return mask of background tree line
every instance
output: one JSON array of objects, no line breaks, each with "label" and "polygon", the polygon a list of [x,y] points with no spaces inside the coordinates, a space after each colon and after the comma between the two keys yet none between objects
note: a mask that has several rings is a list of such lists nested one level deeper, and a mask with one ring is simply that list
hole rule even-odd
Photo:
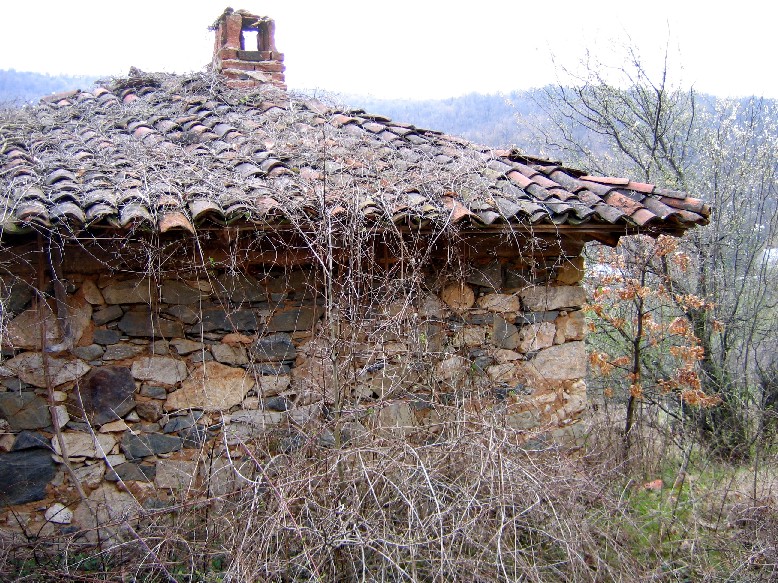
[{"label": "background tree line", "polygon": [[0,104],[20,105],[26,102],[33,102],[48,94],[79,88],[87,88],[92,86],[97,77],[91,76],[50,75],[12,70],[0,70]]}]

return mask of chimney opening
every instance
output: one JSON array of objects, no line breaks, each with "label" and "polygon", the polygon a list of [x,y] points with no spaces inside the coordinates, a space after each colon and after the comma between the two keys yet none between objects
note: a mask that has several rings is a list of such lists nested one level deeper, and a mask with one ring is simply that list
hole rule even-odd
[{"label": "chimney opening", "polygon": [[259,35],[257,30],[243,30],[241,36],[241,50],[256,51],[260,50],[258,44],[258,37]]}]

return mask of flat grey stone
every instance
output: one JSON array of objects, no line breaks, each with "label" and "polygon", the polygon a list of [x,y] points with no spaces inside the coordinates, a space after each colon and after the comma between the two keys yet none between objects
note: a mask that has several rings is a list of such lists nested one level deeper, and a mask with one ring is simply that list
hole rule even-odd
[{"label": "flat grey stone", "polygon": [[12,451],[18,451],[36,448],[41,448],[50,449],[50,443],[49,439],[39,432],[24,430],[17,435],[12,448]]},{"label": "flat grey stone", "polygon": [[283,288],[288,291],[299,292],[307,292],[316,286],[315,276],[311,272],[300,269],[295,270],[280,276],[275,280],[279,285],[283,285]]},{"label": "flat grey stone", "polygon": [[3,303],[5,311],[14,314],[21,312],[30,302],[34,293],[32,287],[25,282],[15,278],[9,282],[4,282],[3,288]]},{"label": "flat grey stone", "polygon": [[94,331],[93,336],[93,341],[97,344],[104,345],[110,345],[115,344],[119,342],[121,338],[121,333],[115,330],[107,329],[99,329]]},{"label": "flat grey stone", "polygon": [[291,371],[289,365],[282,363],[258,363],[253,365],[254,374],[261,376],[282,376],[289,375]]},{"label": "flat grey stone", "polygon": [[499,262],[495,261],[485,266],[474,266],[466,279],[467,282],[477,286],[486,287],[496,291],[501,289],[503,281],[502,267]]},{"label": "flat grey stone", "polygon": [[203,415],[203,411],[194,411],[185,415],[172,417],[165,425],[163,429],[163,433],[174,433],[178,431],[192,427]]},{"label": "flat grey stone", "polygon": [[217,343],[212,345],[210,348],[215,360],[222,363],[234,365],[242,365],[248,363],[248,358],[245,347],[241,346],[233,346],[221,343]]},{"label": "flat grey stone", "polygon": [[186,355],[196,351],[202,350],[204,347],[204,343],[182,338],[176,338],[169,343],[171,344],[179,355]]},{"label": "flat grey stone", "polygon": [[223,309],[217,308],[210,308],[202,311],[200,323],[193,326],[187,329],[187,333],[199,335],[200,333],[217,331],[226,332],[253,332],[259,329],[259,323],[254,312],[246,309],[236,310],[228,312]]},{"label": "flat grey stone", "polygon": [[0,415],[7,420],[13,431],[47,428],[51,423],[47,402],[31,391],[18,393],[13,392],[0,393]]},{"label": "flat grey stone", "polygon": [[527,366],[541,378],[551,380],[567,380],[583,378],[587,375],[587,359],[584,344],[581,340],[552,346],[541,350],[529,361]]},{"label": "flat grey stone", "polygon": [[586,299],[585,290],[580,286],[577,285],[573,286],[538,286],[526,288],[520,292],[521,301],[526,310],[535,312],[557,310],[561,308],[578,308],[583,305]]},{"label": "flat grey stone", "polygon": [[291,360],[295,358],[296,354],[296,349],[289,334],[281,332],[260,338],[252,344],[250,350],[255,357],[259,360],[280,361]]},{"label": "flat grey stone", "polygon": [[114,344],[107,347],[103,356],[103,360],[109,361],[114,360],[122,360],[134,357],[142,353],[146,350],[146,346],[141,346],[123,343]]},{"label": "flat grey stone", "polygon": [[104,476],[107,481],[115,482],[120,480],[125,481],[136,481],[149,482],[153,481],[156,476],[156,465],[152,464],[138,464],[130,462],[125,463],[114,466],[112,470],[108,470]]},{"label": "flat grey stone", "polygon": [[172,385],[186,378],[187,374],[187,369],[185,363],[179,360],[170,357],[158,356],[151,356],[141,358],[133,362],[132,367],[132,374],[137,380],[146,381],[150,381],[155,384]]},{"label": "flat grey stone", "polygon": [[213,356],[211,355],[210,351],[204,350],[206,351],[195,352],[197,353],[192,354],[191,359],[193,363],[210,362],[214,360]]},{"label": "flat grey stone", "polygon": [[165,313],[178,319],[185,324],[190,325],[194,324],[199,321],[200,316],[200,312],[190,306],[184,305],[176,305],[165,310]]},{"label": "flat grey stone", "polygon": [[531,275],[529,273],[508,268],[505,271],[505,275],[504,286],[506,290],[513,290],[517,288],[523,288],[533,283]]},{"label": "flat grey stone", "polygon": [[134,379],[129,368],[116,366],[103,366],[92,370],[69,395],[68,402],[68,412],[75,419],[81,420],[85,418],[94,425],[100,425],[122,418],[135,408],[135,384]]},{"label": "flat grey stone", "polygon": [[483,314],[466,314],[465,320],[468,324],[473,325],[493,325],[495,316],[491,313],[485,313]]},{"label": "flat grey stone", "polygon": [[85,299],[89,304],[98,306],[104,304],[104,299],[99,289],[94,281],[87,279],[81,285],[81,291]]},{"label": "flat grey stone", "polygon": [[162,284],[162,301],[167,304],[195,304],[204,298],[208,298],[208,294],[205,294],[199,290],[191,287],[184,282],[173,280],[164,280]]},{"label": "flat grey stone", "polygon": [[55,387],[78,379],[87,373],[92,368],[80,359],[73,359],[49,357],[47,360],[48,364],[48,378],[44,373],[43,356],[37,352],[24,352],[7,361],[6,366],[16,374],[22,381],[37,387],[45,388],[49,382]]},{"label": "flat grey stone", "polygon": [[472,364],[475,370],[481,373],[485,372],[487,367],[494,363],[494,359],[488,356],[481,356],[474,359]]},{"label": "flat grey stone", "polygon": [[163,400],[167,398],[167,392],[164,387],[152,385],[143,385],[140,391],[140,395],[156,399],[160,399]]},{"label": "flat grey stone", "polygon": [[125,314],[119,323],[119,329],[129,336],[140,337],[153,337],[172,338],[184,336],[183,326],[180,322],[162,319],[155,314],[144,311],[132,311]]},{"label": "flat grey stone", "polygon": [[279,448],[282,453],[289,454],[299,450],[307,443],[308,439],[304,434],[297,432],[292,432],[279,440]]},{"label": "flat grey stone", "polygon": [[179,437],[157,433],[134,435],[128,431],[124,433],[121,445],[122,451],[128,459],[138,459],[154,455],[179,451],[182,447],[182,441]]},{"label": "flat grey stone", "polygon": [[46,499],[46,486],[55,476],[56,468],[49,450],[37,448],[0,454],[0,506],[16,505]]},{"label": "flat grey stone", "polygon": [[288,410],[292,405],[290,400],[282,396],[274,396],[268,398],[264,400],[264,409],[274,411],[283,412]]},{"label": "flat grey stone", "polygon": [[507,426],[516,430],[529,430],[537,427],[539,423],[539,414],[535,411],[525,411],[505,416],[505,421]]},{"label": "flat grey stone", "polygon": [[334,434],[330,430],[325,428],[317,437],[316,442],[318,446],[326,448],[334,448],[336,444],[336,440]]},{"label": "flat grey stone", "polygon": [[161,432],[161,427],[159,423],[151,422],[143,422],[136,424],[133,428],[136,432],[149,433],[157,433]]},{"label": "flat grey stone", "polygon": [[28,385],[19,379],[11,377],[13,378],[2,379],[2,385],[8,389],[13,392],[20,392],[28,386]]},{"label": "flat grey stone", "polygon": [[283,275],[276,277],[267,277],[263,280],[262,285],[267,292],[271,294],[281,294],[285,295],[289,288],[287,282],[287,278]]},{"label": "flat grey stone", "polygon": [[104,309],[94,312],[92,316],[93,321],[97,326],[102,325],[118,319],[122,317],[123,311],[119,305],[113,305]]},{"label": "flat grey stone", "polygon": [[346,422],[342,428],[341,435],[342,443],[347,444],[355,442],[361,437],[367,434],[366,428],[360,422]]},{"label": "flat grey stone", "polygon": [[152,296],[156,296],[156,284],[149,279],[140,279],[138,280],[128,280],[109,284],[102,291],[103,296],[107,304],[126,304],[139,303],[152,304]]},{"label": "flat grey stone", "polygon": [[514,322],[517,325],[523,325],[547,322],[554,322],[560,313],[557,309],[552,311],[530,312],[525,312],[518,314]]},{"label": "flat grey stone", "polygon": [[77,347],[71,350],[72,354],[84,360],[90,361],[98,359],[104,354],[104,348],[97,344],[90,344],[92,345],[81,347]]},{"label": "flat grey stone", "polygon": [[520,339],[519,333],[517,327],[503,319],[499,314],[494,314],[493,335],[492,337],[494,344],[501,348],[511,350],[515,349],[519,345]]},{"label": "flat grey stone", "polygon": [[250,276],[238,273],[225,273],[217,278],[214,288],[218,296],[235,304],[239,304],[251,302],[260,302],[266,300],[266,295],[265,291],[256,279]]},{"label": "flat grey stone", "polygon": [[158,401],[146,401],[137,403],[135,410],[139,417],[145,421],[154,422],[158,421],[163,416],[163,411],[162,402]]},{"label": "flat grey stone", "polygon": [[165,356],[169,354],[169,344],[167,340],[157,340],[152,343],[151,351],[153,355]]},{"label": "flat grey stone", "polygon": [[165,501],[153,498],[145,500],[142,505],[144,509],[153,511],[156,510],[163,510],[175,505],[177,503],[173,501]]},{"label": "flat grey stone", "polygon": [[210,431],[201,425],[193,425],[192,427],[179,431],[178,434],[181,437],[184,448],[192,449],[201,447],[205,442],[215,437],[215,432]]},{"label": "flat grey stone", "polygon": [[300,307],[278,312],[271,317],[266,326],[267,332],[281,332],[302,331],[311,330],[323,312],[318,311],[311,307]]},{"label": "flat grey stone", "polygon": [[68,430],[80,432],[90,432],[92,428],[87,423],[70,420],[65,426]]}]

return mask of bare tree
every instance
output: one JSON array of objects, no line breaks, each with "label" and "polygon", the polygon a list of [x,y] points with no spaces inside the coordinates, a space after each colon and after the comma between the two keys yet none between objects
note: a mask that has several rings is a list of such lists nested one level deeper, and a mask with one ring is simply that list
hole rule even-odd
[{"label": "bare tree", "polygon": [[682,244],[692,259],[693,269],[678,277],[665,273],[673,297],[700,296],[712,306],[704,310],[676,301],[678,310],[688,321],[706,353],[701,361],[703,386],[707,393],[720,395],[722,404],[697,416],[698,426],[722,455],[745,454],[754,436],[747,411],[758,406],[756,364],[765,358],[763,346],[773,346],[777,333],[773,316],[778,296],[769,282],[771,270],[770,248],[776,244],[778,229],[776,210],[776,172],[778,168],[778,127],[773,102],[760,98],[720,99],[698,94],[673,80],[667,51],[661,71],[652,75],[637,52],[628,49],[625,61],[613,68],[599,61],[586,61],[578,74],[569,74],[567,82],[546,89],[544,103],[548,122],[537,133],[548,153],[587,167],[593,173],[615,173],[699,195],[715,209],[711,225],[687,234]]}]

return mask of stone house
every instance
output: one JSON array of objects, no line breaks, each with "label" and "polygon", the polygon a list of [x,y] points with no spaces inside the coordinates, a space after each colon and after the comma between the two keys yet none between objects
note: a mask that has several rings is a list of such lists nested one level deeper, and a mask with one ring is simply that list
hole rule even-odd
[{"label": "stone house", "polygon": [[[3,361],[0,367],[0,508],[0,523],[15,528],[77,529],[111,517],[119,509],[159,502],[213,478],[214,464],[202,464],[259,439],[278,451],[346,447],[363,434],[430,442],[460,428],[462,421],[494,423],[513,429],[517,439],[575,440],[585,402],[585,358],[581,250],[588,240],[614,245],[625,233],[679,234],[708,220],[709,210],[700,200],[656,186],[618,178],[598,177],[513,150],[497,150],[366,112],[339,110],[310,97],[285,91],[283,58],[273,43],[273,20],[227,10],[215,24],[216,48],[211,72],[181,76],[137,72],[94,89],[49,96],[36,106],[5,112],[0,123]],[[89,514],[84,498],[104,509]]]}]

